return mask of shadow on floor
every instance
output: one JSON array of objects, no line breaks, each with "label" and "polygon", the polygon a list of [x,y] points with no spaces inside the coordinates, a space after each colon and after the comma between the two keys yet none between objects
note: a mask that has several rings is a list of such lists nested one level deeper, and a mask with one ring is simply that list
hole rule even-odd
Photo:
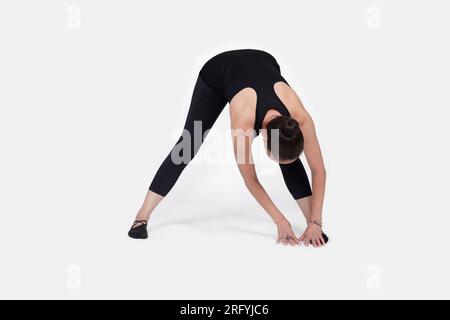
[{"label": "shadow on floor", "polygon": [[[204,216],[192,218],[184,219],[179,219],[172,221],[168,221],[160,224],[150,225],[151,230],[158,230],[166,228],[171,226],[186,225],[191,225],[195,226],[202,227],[201,223],[207,221],[215,220],[219,220],[225,217],[229,218],[233,216],[242,217],[242,216],[235,213],[229,213],[225,214],[216,215]],[[262,237],[271,238],[276,238],[276,225],[273,226],[273,232],[265,232],[252,229],[246,228],[239,226],[225,226],[221,228],[219,224],[217,225],[221,230],[225,229],[234,232],[250,234]],[[298,237],[303,234],[304,230],[293,225],[293,230]],[[245,216],[246,219],[255,220],[249,216]],[[257,221],[260,222],[259,218]]]}]

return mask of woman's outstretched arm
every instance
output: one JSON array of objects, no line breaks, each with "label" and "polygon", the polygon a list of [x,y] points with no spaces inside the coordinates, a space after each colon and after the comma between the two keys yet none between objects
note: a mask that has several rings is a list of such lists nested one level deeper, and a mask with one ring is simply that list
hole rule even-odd
[{"label": "woman's outstretched arm", "polygon": [[[312,185],[312,194],[311,198],[307,200],[309,208],[308,213],[303,212],[308,222],[308,226],[305,232],[300,238],[307,246],[311,243],[315,246],[320,246],[325,245],[325,241],[322,235],[322,225],[323,215],[322,211],[324,199],[326,179],[326,172],[322,155],[313,120],[309,114],[305,109],[301,101],[293,90],[290,96],[291,102],[295,107],[296,112],[293,116],[298,122],[304,138],[304,153],[311,171]],[[300,202],[303,200],[299,198],[298,203],[300,207],[305,206]]]},{"label": "woman's outstretched arm", "polygon": [[259,203],[272,219],[277,226],[278,232],[277,243],[282,243],[285,245],[297,245],[301,243],[297,238],[292,230],[290,223],[273,202],[259,181],[256,172],[251,151],[251,146],[253,139],[253,129],[251,125],[253,119],[245,119],[245,116],[241,113],[237,116],[233,116],[233,112],[230,111],[233,145],[235,158],[241,175],[247,188],[254,198]]},{"label": "woman's outstretched arm", "polygon": [[313,121],[309,115],[305,111],[306,115],[304,121],[300,123],[301,129],[304,136],[304,150],[307,161],[311,171],[313,195],[310,200],[310,206],[308,226],[304,234],[299,238],[308,246],[310,243],[314,246],[320,246],[325,245],[325,241],[323,237],[322,226],[322,211],[324,198],[326,178],[326,172],[318,140],[316,135]]},{"label": "woman's outstretched arm", "polygon": [[313,121],[309,114],[305,111],[304,118],[300,125],[304,138],[304,152],[311,172],[313,193],[311,201],[311,206],[310,221],[315,221],[322,224],[322,211],[324,198],[326,179],[326,172],[323,160],[319,143],[317,138]]},{"label": "woman's outstretched arm", "polygon": [[326,173],[319,143],[316,134],[314,123],[311,117],[304,107],[300,99],[294,90],[284,83],[277,83],[275,86],[275,91],[285,105],[290,107],[289,109],[291,116],[299,123],[304,139],[304,152],[311,172],[312,180],[312,196],[297,199],[297,202],[302,209],[308,222],[308,228],[300,239],[307,245],[311,243],[315,246],[320,246],[326,244],[322,234],[322,210],[324,198],[326,177]]}]

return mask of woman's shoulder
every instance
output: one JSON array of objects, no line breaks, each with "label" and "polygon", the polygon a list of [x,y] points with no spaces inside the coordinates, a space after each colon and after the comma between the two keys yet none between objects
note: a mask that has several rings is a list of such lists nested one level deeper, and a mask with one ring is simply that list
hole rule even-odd
[{"label": "woman's shoulder", "polygon": [[274,86],[275,91],[280,100],[281,100],[288,110],[291,117],[299,121],[303,119],[307,113],[300,98],[296,92],[287,84],[282,82],[277,82]]}]

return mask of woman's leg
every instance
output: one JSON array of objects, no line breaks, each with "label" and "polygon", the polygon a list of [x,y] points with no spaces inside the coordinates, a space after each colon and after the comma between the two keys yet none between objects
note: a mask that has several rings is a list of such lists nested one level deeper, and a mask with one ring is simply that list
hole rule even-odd
[{"label": "woman's leg", "polygon": [[[142,220],[148,221],[152,212],[161,201],[163,198],[162,196],[153,192],[149,190],[147,193],[143,203],[136,216],[136,221],[144,221]],[[138,222],[135,226],[139,226],[143,223]]]},{"label": "woman's leg", "polygon": [[310,220],[311,214],[311,196],[306,197],[302,198],[296,200],[296,201],[302,212],[307,222],[311,221]]},{"label": "woman's leg", "polygon": [[285,183],[289,191],[295,200],[311,196],[312,193],[308,177],[304,167],[300,159],[298,159],[292,163],[286,164],[280,164],[280,166]]},{"label": "woman's leg", "polygon": [[219,116],[228,100],[215,91],[199,76],[196,83],[186,121],[185,122],[183,133],[175,145],[160,166],[149,188],[147,195],[141,208],[138,213],[136,220],[144,220],[148,221],[152,212],[163,198],[168,194],[185,168],[199,150],[204,138]]}]

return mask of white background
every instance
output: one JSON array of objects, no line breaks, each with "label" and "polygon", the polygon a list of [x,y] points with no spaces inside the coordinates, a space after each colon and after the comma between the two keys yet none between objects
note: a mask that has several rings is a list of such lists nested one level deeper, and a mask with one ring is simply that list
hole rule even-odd
[{"label": "white background", "polygon": [[[372,0],[318,1],[220,1],[54,0],[30,1],[6,0],[0,3],[0,252],[0,298],[197,298],[302,299],[325,298],[449,298],[449,176],[448,126],[450,103],[449,91],[449,1]],[[328,186],[324,211],[326,230],[333,241],[324,249],[282,247],[275,244],[276,229],[246,190],[234,164],[190,164],[166,200],[154,212],[148,241],[133,241],[125,236],[156,170],[174,142],[173,133],[183,125],[197,73],[206,60],[223,50],[255,47],[269,51],[278,59],[285,77],[297,91],[316,122],[328,173]],[[284,186],[280,173],[264,174],[260,178],[278,206],[288,216],[299,235],[305,228],[300,212]],[[216,130],[225,130],[229,125],[227,107],[216,124]],[[210,139],[201,152],[206,152],[216,144]]]}]

